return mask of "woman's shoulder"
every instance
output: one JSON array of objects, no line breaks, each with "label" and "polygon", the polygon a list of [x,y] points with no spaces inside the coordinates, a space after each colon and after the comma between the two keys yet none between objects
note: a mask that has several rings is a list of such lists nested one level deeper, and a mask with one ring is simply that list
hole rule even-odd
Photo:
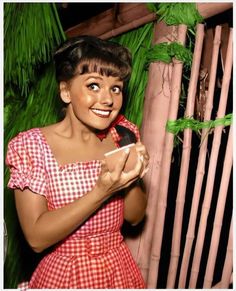
[{"label": "woman's shoulder", "polygon": [[10,141],[9,143],[14,143],[19,142],[25,140],[30,140],[34,139],[39,136],[40,136],[40,128],[38,127],[34,127],[36,128],[26,129],[28,130],[18,132]]},{"label": "woman's shoulder", "polygon": [[51,124],[53,125],[49,125],[42,127],[36,127],[28,129],[24,131],[19,132],[9,141],[12,142],[17,142],[25,140],[25,141],[29,140],[28,141],[32,140],[37,141],[44,140],[44,134],[50,132],[55,125],[56,124]]},{"label": "woman's shoulder", "polygon": [[38,128],[33,128],[20,132],[8,142],[7,151],[7,160],[18,160],[21,156],[20,160],[22,161],[26,159],[27,160],[26,156],[34,156],[41,153],[43,148],[42,146],[43,142],[42,137],[40,137],[40,129]]}]

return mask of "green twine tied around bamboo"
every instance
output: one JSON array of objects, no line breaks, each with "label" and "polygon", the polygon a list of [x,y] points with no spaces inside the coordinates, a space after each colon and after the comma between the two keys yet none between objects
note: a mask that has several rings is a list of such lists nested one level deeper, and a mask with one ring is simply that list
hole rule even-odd
[{"label": "green twine tied around bamboo", "polygon": [[147,55],[146,57],[147,61],[147,65],[148,65],[152,62],[157,61],[161,61],[169,64],[172,60],[174,58],[182,62],[188,67],[190,67],[192,62],[192,52],[181,44],[177,42],[167,43],[168,42],[164,42],[155,45],[150,49],[147,51]]},{"label": "green twine tied around bamboo", "polygon": [[195,27],[197,23],[203,22],[204,18],[200,15],[196,7],[196,3],[162,3],[158,4],[147,4],[147,7],[152,11],[156,12],[156,14],[160,16],[159,21],[163,20],[167,25],[175,25],[184,24],[188,26],[189,28],[193,28]]},{"label": "green twine tied around bamboo", "polygon": [[208,128],[209,130],[218,126],[227,126],[231,125],[233,116],[232,117],[232,113],[229,114],[222,118],[217,118],[216,120],[212,120],[206,121],[201,122],[191,117],[192,118],[187,117],[181,118],[177,120],[173,121],[174,120],[168,120],[166,126],[166,130],[171,133],[172,133],[176,136],[185,129],[188,128],[196,132],[204,128]]}]

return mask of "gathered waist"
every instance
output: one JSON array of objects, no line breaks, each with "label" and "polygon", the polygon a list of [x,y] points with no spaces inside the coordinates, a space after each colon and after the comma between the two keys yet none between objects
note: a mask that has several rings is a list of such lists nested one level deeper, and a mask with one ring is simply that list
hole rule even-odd
[{"label": "gathered waist", "polygon": [[60,244],[55,247],[54,252],[55,252],[62,255],[71,256],[76,256],[87,255],[93,257],[103,255],[107,253],[111,250],[119,247],[121,244],[123,240],[123,236],[122,235],[119,230],[119,232],[109,233],[102,234],[97,236],[88,236],[84,238],[79,238],[75,239],[75,238],[71,239],[69,238]]}]

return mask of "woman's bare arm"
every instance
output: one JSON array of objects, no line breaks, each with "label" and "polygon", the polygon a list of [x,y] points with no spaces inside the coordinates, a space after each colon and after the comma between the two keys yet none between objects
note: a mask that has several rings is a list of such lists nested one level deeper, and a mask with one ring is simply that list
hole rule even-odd
[{"label": "woman's bare arm", "polygon": [[[147,204],[147,198],[144,184],[142,180],[140,178],[140,180],[133,183],[130,187],[126,189],[125,202],[124,213],[124,217],[130,224],[135,225],[142,221],[145,215],[145,212]],[[140,177],[142,178],[146,173],[148,170],[149,159],[149,155],[145,146],[139,141],[136,144],[136,150],[138,154],[139,158],[142,162],[142,168]]]},{"label": "woman's bare arm", "polygon": [[135,182],[136,185],[127,189],[125,197],[124,212],[124,218],[132,225],[136,225],[144,219],[147,203],[147,198],[144,187],[145,186],[141,185],[141,180],[139,184]]},{"label": "woman's bare arm", "polygon": [[86,195],[75,201],[59,209],[48,211],[46,198],[44,196],[36,194],[27,189],[23,191],[19,190],[15,190],[15,198],[17,211],[21,226],[25,235],[27,241],[34,251],[39,252],[56,243],[64,238],[72,232],[88,218],[102,203],[99,199],[100,194],[98,189],[95,189]]}]

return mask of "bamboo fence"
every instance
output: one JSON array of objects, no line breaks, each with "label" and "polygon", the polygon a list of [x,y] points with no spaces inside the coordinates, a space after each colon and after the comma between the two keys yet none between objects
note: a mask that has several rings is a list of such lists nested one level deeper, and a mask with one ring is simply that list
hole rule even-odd
[{"label": "bamboo fence", "polygon": [[[157,277],[159,265],[162,238],[163,232],[166,204],[168,186],[170,169],[174,138],[173,134],[167,132],[165,136],[164,146],[162,159],[161,166],[162,170],[160,174],[160,181],[161,181],[157,197],[157,204],[155,221],[154,230],[152,241],[152,246],[151,250],[149,268],[148,279],[147,284],[148,288],[155,288],[156,284]],[[183,63],[179,61],[174,61],[173,71],[172,75],[171,84],[171,97],[168,116],[168,120],[176,120],[178,111],[180,93],[181,89]],[[178,41],[183,44],[185,44],[187,28],[185,25],[180,25],[178,32]]]},{"label": "bamboo fence", "polygon": [[[183,149],[182,155],[178,189],[176,203],[175,216],[172,241],[171,258],[169,268],[167,283],[167,288],[174,288],[177,270],[180,253],[181,229],[183,217],[185,197],[189,167],[191,150],[192,130],[188,128],[184,130]],[[201,23],[197,27],[196,38],[196,42],[195,46],[192,66],[188,92],[185,116],[190,117],[194,115],[194,107],[200,68],[202,48],[203,44],[204,34],[204,27]]]},{"label": "bamboo fence", "polygon": [[[215,126],[209,164],[206,180],[206,190],[202,189],[207,164],[206,162],[208,150],[208,137],[211,132],[206,128],[202,129],[193,195],[186,193],[186,185],[189,178],[188,173],[190,160],[192,131],[188,128],[184,130],[183,148],[178,189],[172,238],[171,256],[167,278],[167,288],[179,288],[185,288],[188,273],[191,271],[189,288],[196,288],[201,259],[204,254],[202,248],[206,237],[211,235],[205,233],[206,228],[208,213],[211,206],[211,197],[215,182],[216,168],[221,141],[221,137],[224,126]],[[162,255],[161,251],[165,221],[170,173],[170,169],[173,146],[173,135],[167,131],[163,139],[163,131],[160,129],[161,139],[154,129],[159,127],[161,120],[151,118],[153,110],[157,112],[158,105],[164,111],[162,120],[166,120],[166,110],[168,109],[168,120],[176,120],[179,97],[179,83],[181,79],[182,71],[181,64],[174,62],[170,77],[171,83],[171,98],[167,93],[167,99],[170,97],[169,103],[165,101],[165,106],[160,106],[162,99],[155,100],[159,97],[149,93],[154,89],[148,87],[143,119],[142,132],[143,139],[151,153],[150,170],[146,178],[148,193],[148,202],[146,226],[139,238],[129,241],[129,245],[147,283],[147,288],[156,288],[158,280],[160,259]],[[213,276],[220,237],[220,227],[222,223],[222,210],[221,214],[216,209],[216,221],[214,225],[212,243],[204,283],[204,288],[227,288],[233,282],[232,269],[232,226],[229,236],[228,246],[221,281],[212,287]],[[219,53],[222,37],[221,33],[222,27],[216,26],[212,52],[210,52],[211,60],[210,78],[205,108],[204,121],[210,121],[215,96],[216,76],[219,64]],[[185,116],[189,117],[193,116],[193,109],[196,93],[196,88],[199,71],[204,33],[204,25],[198,25],[188,96]],[[225,62],[222,66],[223,70],[223,79],[217,116],[219,119],[225,117],[228,93],[231,79],[232,61],[232,29],[229,38]],[[192,202],[187,232],[183,254],[180,253],[180,244],[183,239],[182,228],[186,194],[192,196]],[[220,198],[222,191],[220,191],[218,204],[223,206],[227,195],[231,195],[228,189],[230,168],[227,173],[225,165],[220,188],[224,189],[224,198]],[[197,215],[200,211],[200,199],[203,192],[204,198],[193,262],[191,270],[190,263],[195,236],[197,220]],[[155,84],[159,79],[154,72],[151,64],[149,78]],[[227,162],[231,151],[229,138],[226,156]],[[158,147],[153,140],[154,135],[160,142]],[[178,267],[180,274],[177,282]],[[159,31],[161,39],[163,31]],[[162,74],[162,80],[166,79]],[[162,144],[164,146],[161,153]]]},{"label": "bamboo fence", "polygon": [[[202,207],[202,211],[195,249],[194,257],[193,260],[189,288],[195,288],[200,265],[201,257],[203,246],[207,223],[207,219],[209,212],[211,204],[213,189],[214,185],[214,181],[219,151],[220,143],[223,127],[220,126],[215,129],[214,134],[213,145],[210,160],[208,174],[204,199]],[[226,56],[226,61],[221,94],[217,117],[220,118],[224,117],[227,103],[229,86],[229,81],[231,77],[232,65],[232,32],[228,43],[228,48]],[[195,225],[196,215],[195,212],[192,216],[192,225],[191,227],[194,231]],[[206,137],[207,132],[203,132],[203,139],[205,135]],[[220,29],[216,29],[216,36],[219,30]],[[199,195],[199,192],[196,192],[196,195]],[[196,196],[193,197],[197,200],[197,199]]]},{"label": "bamboo fence", "polygon": [[[202,134],[200,151],[199,155],[199,159],[196,174],[197,172],[194,191],[193,198],[194,204],[193,202],[191,216],[189,226],[188,238],[187,242],[192,245],[192,242],[194,238],[194,231],[197,212],[200,196],[203,177],[204,174],[205,162],[207,151],[207,145],[208,137],[207,133],[208,129],[203,129]],[[220,26],[216,31],[214,48],[212,61],[211,76],[209,84],[209,90],[208,92],[206,108],[204,120],[210,120],[214,95],[215,81],[217,65],[218,57],[218,53],[220,41],[220,34],[221,28],[220,30]],[[188,268],[189,253],[188,256],[186,255],[183,260],[184,261],[183,266],[184,266],[180,278],[180,284],[184,284],[186,279],[186,272]],[[188,254],[191,250],[191,245],[187,248],[189,249]],[[181,283],[183,279],[184,283]]]},{"label": "bamboo fence", "polygon": [[[188,128],[184,130],[183,148],[177,197],[172,240],[171,256],[166,288],[174,288],[178,284],[178,288],[185,288],[186,284],[187,274],[191,271],[190,277],[189,288],[196,288],[200,264],[203,253],[203,244],[206,238],[206,226],[209,222],[207,218],[211,205],[211,197],[215,182],[216,168],[221,141],[221,137],[224,127],[220,125],[214,129],[213,139],[204,195],[197,239],[192,266],[192,271],[189,265],[195,234],[201,195],[206,166],[206,161],[208,150],[208,137],[211,131],[206,128],[202,128],[199,153],[190,215],[181,266],[179,264],[181,239],[183,239],[182,228],[185,198],[190,158],[192,130]],[[171,158],[173,147],[173,135],[166,132],[163,142],[164,146],[163,151],[159,156],[159,160],[152,163],[147,181],[149,198],[148,204],[148,217],[147,221],[149,228],[145,228],[137,245],[135,239],[130,245],[131,249],[135,245],[135,254],[137,262],[147,283],[147,288],[156,288],[158,279],[159,267],[164,228],[169,182]],[[204,283],[204,288],[227,288],[233,282],[232,269],[232,226],[229,236],[228,246],[221,281],[212,287],[213,274],[215,266],[223,214],[225,210],[216,210],[216,221],[214,225],[212,242]],[[204,34],[204,25],[198,24],[193,61],[189,86],[185,116],[189,117],[193,116],[193,109],[196,92],[196,88],[199,71]],[[215,94],[216,78],[221,40],[221,26],[216,26],[211,56],[212,56],[209,82],[204,117],[205,122],[211,119],[213,105]],[[225,116],[232,70],[232,28],[229,37],[225,63],[223,67],[223,78],[217,115],[218,120]],[[182,72],[181,64],[174,62],[171,74],[171,98],[168,105],[169,110],[168,120],[176,120],[179,97],[179,84]],[[229,136],[226,157],[228,167],[224,166],[219,197],[218,207],[223,207],[228,191],[229,178],[231,169],[229,157],[232,152],[232,142]],[[145,118],[142,133],[147,142],[153,136],[153,132],[147,134],[149,124]],[[154,187],[149,186],[150,181],[154,176],[156,172]],[[146,117],[155,109],[147,106]],[[180,266],[179,283],[176,279],[179,266]],[[151,160],[156,156],[152,151]],[[155,190],[158,185],[158,190],[155,194]],[[158,173],[156,170],[158,161]]]},{"label": "bamboo fence", "polygon": [[230,129],[227,146],[222,177],[216,209],[212,235],[210,248],[208,260],[205,275],[203,288],[212,288],[213,275],[215,266],[216,259],[219,243],[221,230],[227,194],[227,191],[231,173],[233,160],[233,152],[232,131],[232,126]]}]

